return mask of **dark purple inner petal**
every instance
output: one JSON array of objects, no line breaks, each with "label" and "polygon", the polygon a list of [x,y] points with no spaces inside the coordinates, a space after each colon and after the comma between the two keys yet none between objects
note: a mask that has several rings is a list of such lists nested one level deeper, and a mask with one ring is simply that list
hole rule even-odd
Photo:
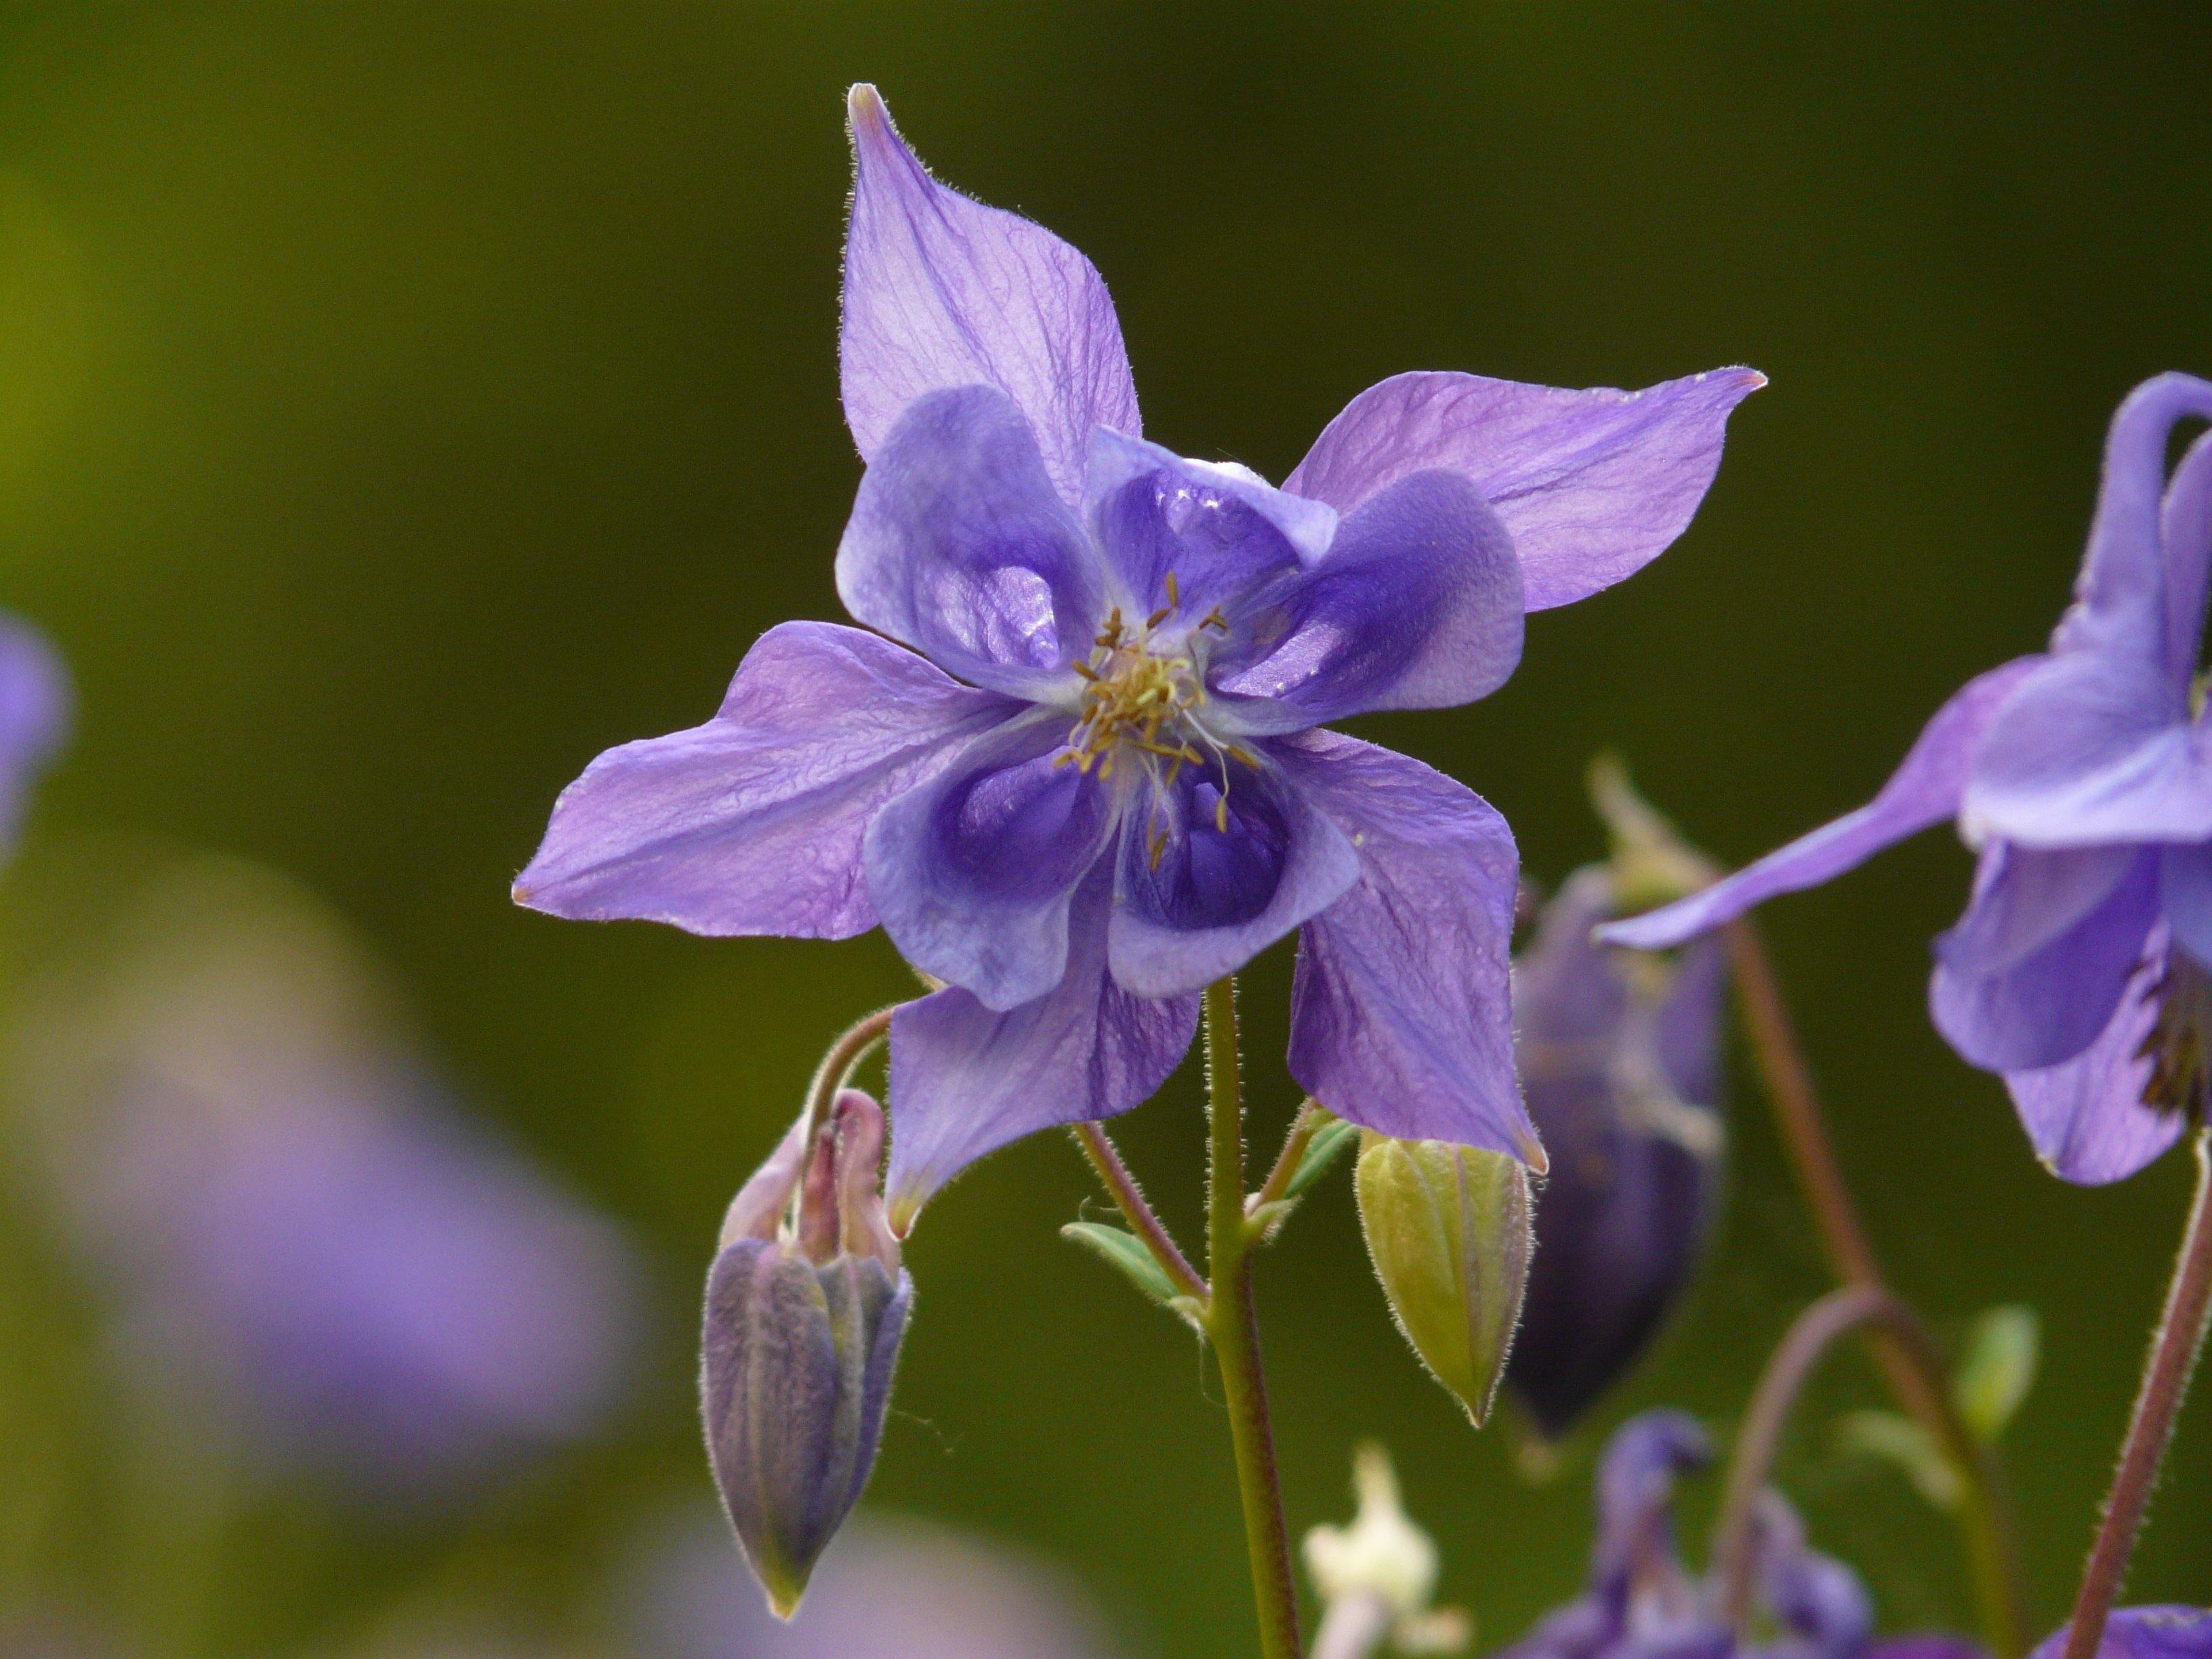
[{"label": "dark purple inner petal", "polygon": [[978,772],[962,778],[941,797],[932,817],[931,837],[944,871],[956,872],[998,900],[1017,902],[1038,901],[1066,892],[1072,883],[1071,857],[1097,845],[1109,805],[1109,790],[1072,766],[1055,766],[1051,754],[994,771]]},{"label": "dark purple inner petal", "polygon": [[1228,605],[1271,576],[1298,568],[1297,555],[1280,529],[1256,509],[1221,486],[1163,469],[1131,478],[1106,495],[1095,509],[1097,535],[1132,596],[1149,613],[1172,606],[1176,615],[1164,625],[1181,632],[1196,625],[1217,605]]},{"label": "dark purple inner petal", "polygon": [[1220,778],[1185,773],[1147,814],[1140,805],[1132,811],[1123,848],[1122,897],[1149,919],[1174,930],[1188,932],[1242,925],[1265,911],[1282,878],[1291,834],[1286,813],[1270,787],[1242,763],[1231,761],[1226,794]]}]

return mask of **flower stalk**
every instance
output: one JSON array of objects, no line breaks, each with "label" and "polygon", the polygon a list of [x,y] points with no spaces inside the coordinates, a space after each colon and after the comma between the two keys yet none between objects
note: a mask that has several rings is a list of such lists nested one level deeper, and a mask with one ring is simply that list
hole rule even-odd
[{"label": "flower stalk", "polygon": [[2212,1133],[2200,1127],[2195,1140],[2197,1182],[2185,1236],[2108,1499],[2070,1620],[2064,1659],[2092,1659],[2097,1654],[2212,1316]]},{"label": "flower stalk", "polygon": [[1151,1206],[1105,1132],[1098,1124],[1085,1121],[1071,1126],[1075,1138],[1133,1234],[1141,1242],[1181,1293],[1204,1302],[1208,1288]]},{"label": "flower stalk", "polygon": [[1250,1278],[1249,1255],[1258,1238],[1246,1220],[1243,1174],[1242,1084],[1233,978],[1224,978],[1207,988],[1204,1002],[1210,1103],[1208,1243],[1211,1285],[1206,1324],[1221,1375],[1231,1422],[1251,1564],[1263,1659],[1299,1659],[1303,1652],[1291,1559],[1285,1521]]},{"label": "flower stalk", "polygon": [[1965,1498],[1959,1509],[1984,1636],[1999,1659],[2016,1659],[2027,1650],[2028,1626],[2016,1540],[1994,1453],[1967,1432],[1963,1440],[1941,1355],[1903,1303],[1890,1290],[1842,1173],[1776,974],[1753,921],[1742,916],[1728,922],[1724,933],[1753,1053],[1782,1135],[1834,1273],[1869,1308],[1893,1307],[1902,1318],[1869,1311],[1845,1322],[1844,1331],[1871,1325],[1869,1346],[1889,1389],[1906,1413],[1948,1450],[1964,1483]]}]

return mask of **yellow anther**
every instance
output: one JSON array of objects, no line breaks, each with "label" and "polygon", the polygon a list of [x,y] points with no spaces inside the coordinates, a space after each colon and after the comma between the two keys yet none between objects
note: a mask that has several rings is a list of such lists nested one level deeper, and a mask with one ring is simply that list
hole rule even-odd
[{"label": "yellow anther", "polygon": [[1240,745],[1232,743],[1226,746],[1225,752],[1231,757],[1255,770],[1260,769],[1260,763],[1256,757]]},{"label": "yellow anther", "polygon": [[1096,683],[1100,676],[1087,663],[1079,662],[1073,665],[1075,672],[1087,681]]},{"label": "yellow anther", "polygon": [[[1170,610],[1180,608],[1181,605],[1178,578],[1171,569],[1165,575],[1165,587]],[[1163,611],[1162,617],[1169,613]]]},{"label": "yellow anther", "polygon": [[1218,832],[1226,835],[1228,825],[1227,797],[1224,794],[1218,797],[1214,817]]},{"label": "yellow anther", "polygon": [[1148,619],[1146,625],[1147,631],[1156,629],[1168,617],[1172,614],[1176,607],[1170,605],[1154,611]]},{"label": "yellow anther", "polygon": [[1154,833],[1150,841],[1150,868],[1154,871],[1158,870],[1169,838],[1167,830],[1162,829]]}]

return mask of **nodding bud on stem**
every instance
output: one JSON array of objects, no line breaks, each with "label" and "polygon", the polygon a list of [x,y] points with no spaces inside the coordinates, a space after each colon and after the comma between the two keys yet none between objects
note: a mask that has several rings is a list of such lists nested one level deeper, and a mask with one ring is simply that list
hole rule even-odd
[{"label": "nodding bud on stem", "polygon": [[1394,1316],[1424,1364],[1460,1401],[1478,1428],[1486,1420],[1518,1322],[1533,1249],[1528,1171],[1510,1155],[1438,1141],[1403,1141],[1366,1130],[1357,1166],[1356,1186],[1364,1237]]},{"label": "nodding bud on stem", "polygon": [[815,1563],[865,1488],[876,1455],[914,1290],[884,1215],[878,1171],[885,1132],[881,1108],[866,1093],[846,1089],[812,1137],[805,1115],[730,1205],[708,1287],[702,1362],[702,1407],[710,1459],[728,1516],[775,1613],[787,1620],[795,1613]]}]

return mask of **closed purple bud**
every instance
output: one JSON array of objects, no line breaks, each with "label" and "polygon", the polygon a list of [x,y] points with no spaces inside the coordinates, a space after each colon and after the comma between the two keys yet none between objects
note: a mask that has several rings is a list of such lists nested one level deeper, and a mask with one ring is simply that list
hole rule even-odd
[{"label": "closed purple bud", "polygon": [[708,1286],[703,1349],[702,1405],[710,1459],[726,1508],[750,1563],[779,1617],[795,1613],[814,1565],[865,1489],[876,1455],[914,1291],[884,1218],[878,1172],[884,1136],[881,1109],[869,1096],[848,1089],[810,1147],[804,1118],[732,1204]]},{"label": "closed purple bud", "polygon": [[1536,1250],[1508,1380],[1547,1437],[1565,1434],[1643,1355],[1695,1267],[1715,1216],[1723,1129],[1715,1109],[1726,971],[1717,940],[1699,941],[1674,962],[1595,945],[1590,930],[1615,912],[1619,882],[1615,866],[1590,866],[1573,875],[1542,915],[1535,939],[1515,967],[1516,1051],[1527,1105],[1551,1154],[1551,1170],[1534,1206]]}]

